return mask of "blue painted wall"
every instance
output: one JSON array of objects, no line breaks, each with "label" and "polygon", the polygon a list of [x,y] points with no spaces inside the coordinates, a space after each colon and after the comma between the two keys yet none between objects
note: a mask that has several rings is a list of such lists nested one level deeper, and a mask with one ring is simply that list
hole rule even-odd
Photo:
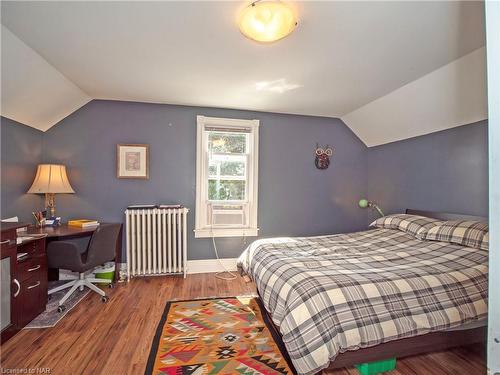
[{"label": "blue painted wall", "polygon": [[[123,221],[123,212],[127,205],[135,203],[182,203],[191,209],[189,220],[189,259],[204,259],[214,257],[211,240],[194,238],[196,115],[253,119],[260,119],[259,222],[262,236],[309,235],[352,231],[364,228],[375,215],[357,208],[356,203],[363,195],[378,202],[387,213],[400,212],[407,208],[487,215],[488,201],[487,121],[367,149],[339,119],[207,108],[110,101],[92,101],[45,133],[2,118],[2,217],[16,214],[30,221],[30,211],[43,205],[42,197],[25,194],[32,181],[37,164],[41,161],[63,163],[69,167],[69,178],[77,194],[57,196],[57,212],[65,218],[92,217],[107,221]],[[116,143],[150,143],[150,180],[136,180],[116,179]],[[314,148],[317,141],[334,146],[335,150],[330,169],[323,171],[314,168]],[[216,240],[222,257],[237,257],[245,245],[240,238],[221,239]]]},{"label": "blue painted wall", "polygon": [[480,122],[384,145],[368,148],[368,198],[375,200],[386,213],[402,212],[406,208],[469,214],[483,216],[488,216],[488,134],[487,121]]},{"label": "blue painted wall", "polygon": [[[259,211],[259,228],[262,236],[309,235],[352,231],[365,228],[367,213],[356,207],[357,200],[366,193],[366,147],[339,119],[220,109],[112,101],[92,101],[43,134],[45,162],[65,163],[68,167],[70,181],[77,194],[57,196],[58,212],[64,218],[87,217],[110,221],[122,221],[124,208],[133,203],[180,203],[190,208],[189,223],[189,259],[201,259],[214,258],[211,240],[194,238],[196,130],[196,115],[239,118],[260,120]],[[150,180],[116,179],[116,147],[117,143],[145,143],[150,145]],[[317,142],[333,145],[335,151],[330,168],[322,171],[314,167],[314,150]],[[240,238],[216,239],[221,257],[237,257],[245,246]]]},{"label": "blue painted wall", "polygon": [[43,199],[40,195],[26,194],[33,181],[37,165],[42,161],[42,132],[6,118],[0,116],[1,160],[1,183],[0,194],[1,198],[0,217],[5,218],[18,215],[21,221],[33,222],[31,212],[43,208]]}]

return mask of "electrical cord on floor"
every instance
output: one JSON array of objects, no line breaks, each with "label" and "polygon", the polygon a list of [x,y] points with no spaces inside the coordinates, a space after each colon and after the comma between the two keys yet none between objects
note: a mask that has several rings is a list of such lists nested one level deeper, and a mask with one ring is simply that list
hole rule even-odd
[{"label": "electrical cord on floor", "polygon": [[[219,279],[229,281],[237,279],[237,275],[226,268],[219,257],[219,256],[216,245],[214,236],[212,232],[212,242],[214,247],[214,251],[217,259],[219,263],[224,270],[225,271],[216,272],[215,277]],[[230,275],[226,277],[222,276],[222,274],[226,274],[225,273]]]},{"label": "electrical cord on floor", "polygon": [[[216,272],[215,277],[219,279],[229,281],[234,280],[238,277],[237,276],[236,274],[230,271],[225,267],[220,258],[218,252],[213,231],[213,224],[214,220],[213,209],[211,211],[212,220],[212,224],[210,225],[210,229],[212,240],[213,245],[216,258],[224,271],[218,272]],[[226,276],[222,276],[222,274],[229,274],[229,276],[225,277]]]}]

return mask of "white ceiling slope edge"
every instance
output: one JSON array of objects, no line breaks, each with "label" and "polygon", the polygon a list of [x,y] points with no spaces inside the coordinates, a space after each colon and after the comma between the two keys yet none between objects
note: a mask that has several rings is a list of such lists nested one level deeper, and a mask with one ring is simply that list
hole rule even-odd
[{"label": "white ceiling slope edge", "polygon": [[[174,1],[1,1],[1,23],[68,79],[92,98],[227,108],[331,117],[341,117],[479,48],[484,46],[484,5],[477,1],[366,1],[290,1],[298,8],[299,25],[296,31],[279,42],[265,45],[248,40],[237,29],[236,14],[247,1]],[[35,101],[17,97],[16,107],[28,125],[43,121],[23,113],[28,107],[40,105]],[[42,103],[50,97],[56,111],[60,105],[66,113],[67,102],[73,95],[51,97],[50,90],[42,94]],[[14,88],[27,87],[28,79],[21,80]],[[19,62],[21,67],[29,68],[25,62]]]},{"label": "white ceiling slope edge", "polygon": [[1,115],[40,130],[45,131],[55,124],[87,103],[92,99],[72,82],[52,66],[37,53],[2,25],[1,30],[2,55],[1,78]]},{"label": "white ceiling slope edge", "polygon": [[484,46],[484,3],[477,1],[392,1],[375,2],[331,1],[327,2],[293,1],[300,14],[298,30],[278,43],[263,45],[251,41],[238,32],[235,16],[245,1],[220,2],[64,1],[1,1],[2,45],[2,115],[42,130],[47,129],[92,99],[104,99],[188,105],[331,117],[341,117],[367,145],[375,145],[440,130],[480,118],[485,107],[484,66],[480,61],[458,60]]},{"label": "white ceiling slope edge", "polygon": [[373,101],[341,118],[361,140],[369,147],[427,134],[434,132],[483,120],[487,118],[487,97],[486,90],[485,47],[482,47],[380,98]]}]

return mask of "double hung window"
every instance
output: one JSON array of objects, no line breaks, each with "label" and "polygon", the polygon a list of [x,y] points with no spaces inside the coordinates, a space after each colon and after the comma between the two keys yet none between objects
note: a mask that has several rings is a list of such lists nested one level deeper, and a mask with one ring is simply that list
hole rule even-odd
[{"label": "double hung window", "polygon": [[196,221],[195,237],[206,237],[256,236],[258,231],[257,224],[258,182],[258,137],[259,121],[197,116],[197,156]]}]

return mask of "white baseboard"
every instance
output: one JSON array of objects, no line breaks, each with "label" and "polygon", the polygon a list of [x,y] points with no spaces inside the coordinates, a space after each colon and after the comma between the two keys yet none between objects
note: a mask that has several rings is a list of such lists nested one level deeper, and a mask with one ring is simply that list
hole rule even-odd
[{"label": "white baseboard", "polygon": [[188,274],[207,273],[220,272],[224,271],[223,265],[227,270],[232,271],[237,271],[236,262],[237,264],[237,258],[224,258],[220,260],[222,264],[222,266],[217,259],[187,260],[187,266]]},{"label": "white baseboard", "polygon": [[[187,262],[187,274],[210,273],[221,272],[225,271],[224,267],[229,271],[237,271],[237,258],[224,258],[220,260],[220,262],[216,259],[189,260]],[[126,278],[126,262],[120,265],[125,267],[121,271],[124,275],[122,276]],[[222,262],[222,265],[219,263]]]}]

